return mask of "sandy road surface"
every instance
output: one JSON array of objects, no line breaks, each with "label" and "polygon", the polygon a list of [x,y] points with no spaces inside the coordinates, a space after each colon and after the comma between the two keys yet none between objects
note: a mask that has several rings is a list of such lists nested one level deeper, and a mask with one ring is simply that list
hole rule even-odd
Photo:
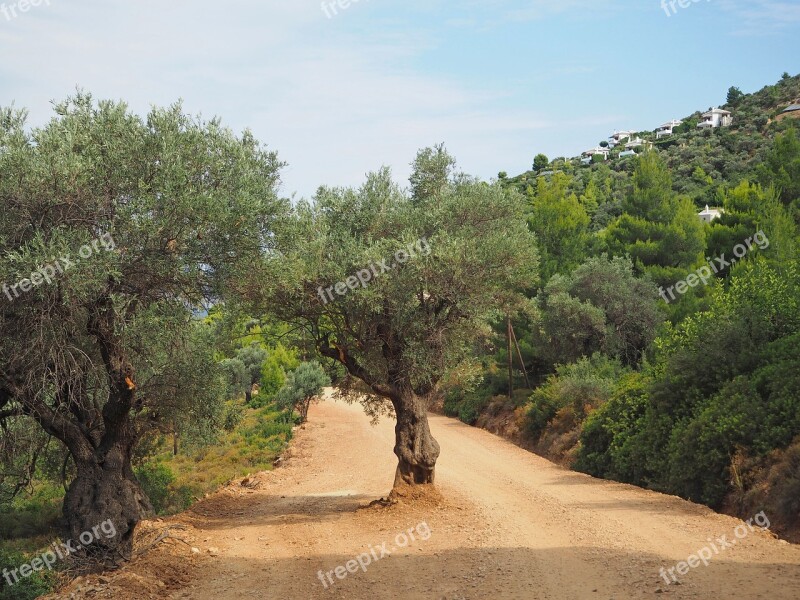
[{"label": "sandy road surface", "polygon": [[[735,529],[741,522],[678,499],[565,471],[495,436],[444,417],[433,416],[431,427],[442,448],[436,479],[444,501],[422,501],[421,505],[355,510],[389,491],[394,467],[392,421],[373,427],[358,407],[330,401],[312,408],[311,422],[297,437],[294,456],[286,467],[271,474],[264,488],[236,502],[211,497],[191,513],[205,543],[220,550],[175,597],[219,600],[228,598],[345,599],[397,598],[456,599],[622,599],[648,597],[697,598],[800,599],[800,549],[756,530],[737,540]],[[734,544],[680,578],[681,584],[667,585],[658,570],[684,560],[723,536]],[[375,548],[377,557],[384,541],[393,553],[339,580],[334,572],[326,588],[318,577]],[[400,534],[415,526],[416,539],[403,549]]]},{"label": "sandy road surface", "polygon": [[[393,423],[386,420],[374,428],[359,407],[328,401],[312,408],[310,423],[297,434],[287,466],[259,477],[259,489],[222,492],[207,499],[173,521],[190,526],[195,553],[181,543],[173,547],[183,555],[149,556],[142,565],[135,563],[111,578],[118,587],[72,597],[162,597],[205,600],[246,599],[481,599],[622,600],[634,598],[763,599],[800,599],[800,548],[775,539],[758,529],[737,540],[734,529],[742,522],[679,499],[566,471],[493,435],[444,417],[432,416],[431,427],[442,448],[436,479],[444,499],[424,498],[419,503],[360,509],[388,492],[394,473]],[[658,570],[674,566],[724,536],[732,545],[668,586]],[[346,572],[347,562],[376,550],[366,571]],[[162,587],[160,593],[133,592],[145,572]],[[405,545],[402,534],[412,528],[416,539]],[[384,541],[388,555],[376,560]]]}]

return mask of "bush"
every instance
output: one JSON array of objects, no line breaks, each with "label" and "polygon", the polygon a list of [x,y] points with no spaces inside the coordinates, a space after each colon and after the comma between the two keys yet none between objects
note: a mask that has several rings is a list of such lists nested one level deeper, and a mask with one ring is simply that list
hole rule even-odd
[{"label": "bush", "polygon": [[[10,587],[4,578],[0,576],[0,600],[33,600],[50,592],[56,582],[56,574],[52,571],[38,571],[26,578],[20,577],[19,581]],[[0,574],[5,569],[12,571],[18,568],[24,564],[28,564],[36,556],[27,556],[22,553],[0,547]]]},{"label": "bush", "polygon": [[42,482],[34,485],[32,493],[18,496],[10,502],[0,505],[0,539],[8,539],[29,538],[44,535],[51,535],[58,527],[61,517],[61,507],[64,495],[64,490],[62,486],[53,482]]},{"label": "bush", "polygon": [[289,350],[279,343],[278,345],[269,349],[267,358],[262,367],[259,395],[253,399],[252,406],[256,408],[261,408],[273,401],[275,395],[286,382],[286,372],[294,369],[299,366],[300,362],[293,351]]},{"label": "bush", "polygon": [[276,405],[283,410],[295,410],[300,414],[301,422],[305,422],[312,399],[319,396],[325,387],[331,384],[330,378],[320,364],[316,362],[304,362],[298,366],[296,370],[290,373],[286,378],[286,382],[276,395]]},{"label": "bush", "polygon": [[223,427],[225,431],[230,432],[234,431],[236,428],[242,421],[244,417],[244,407],[234,401],[231,401],[226,404],[223,420]]},{"label": "bush", "polygon": [[643,430],[643,421],[648,407],[648,379],[637,372],[622,377],[610,400],[588,416],[583,428],[577,459],[574,466],[576,470],[598,477],[604,477],[631,483],[641,481],[643,475],[636,434]]},{"label": "bush", "polygon": [[458,418],[459,409],[460,405],[463,400],[463,390],[457,387],[455,387],[447,390],[445,394],[443,406],[443,411],[446,416],[454,418]]},{"label": "bush", "polygon": [[728,491],[731,477],[730,465],[737,448],[749,446],[758,423],[759,399],[748,380],[743,377],[730,382],[719,393],[708,400],[697,416],[687,422],[676,425],[672,432],[668,453],[671,458],[667,477],[668,489],[685,498],[715,507],[721,503]]},{"label": "bush", "polygon": [[590,358],[583,358],[572,364],[559,366],[556,374],[550,377],[545,384],[533,392],[530,398],[531,404],[526,416],[525,430],[531,441],[538,441],[544,431],[560,411],[568,407],[576,424],[581,423],[589,412],[603,404],[611,397],[618,379],[626,371],[618,361],[597,353]]},{"label": "bush", "polygon": [[559,400],[556,396],[555,391],[555,386],[546,384],[535,391],[530,398],[532,404],[526,413],[524,430],[527,438],[533,442],[537,442],[548,425],[553,420],[560,408]]},{"label": "bush", "polygon": [[491,400],[491,396],[487,395],[483,390],[479,389],[465,394],[463,401],[459,404],[457,417],[463,422],[470,425],[474,425],[478,418],[489,404]]},{"label": "bush", "polygon": [[249,442],[255,440],[268,440],[276,437],[283,436],[282,441],[288,441],[291,437],[293,423],[289,420],[281,419],[274,413],[268,409],[264,409],[258,416],[258,420],[254,426],[246,429],[242,432],[245,439]]},{"label": "bush", "polygon": [[135,474],[138,480],[151,502],[156,513],[161,514],[166,510],[169,504],[170,494],[170,486],[175,480],[175,476],[170,468],[166,465],[162,463],[148,463],[135,470]]}]

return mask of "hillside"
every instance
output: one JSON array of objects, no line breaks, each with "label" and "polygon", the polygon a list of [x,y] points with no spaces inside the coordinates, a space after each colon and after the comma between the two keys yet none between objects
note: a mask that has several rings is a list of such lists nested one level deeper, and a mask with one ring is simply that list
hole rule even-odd
[{"label": "hillside", "polygon": [[[652,143],[664,160],[672,175],[675,191],[690,197],[700,209],[707,204],[718,205],[720,189],[734,187],[743,179],[752,173],[772,147],[776,135],[797,123],[796,117],[776,120],[783,110],[800,99],[800,75],[791,76],[787,74],[778,82],[751,94],[734,95],[735,99],[732,103],[714,103],[733,114],[732,126],[715,129],[697,129],[705,108],[683,117],[664,115],[665,122],[677,117],[683,124],[674,129],[674,134],[661,139],[657,138],[656,129],[634,133],[633,137]],[[559,171],[570,175],[569,191],[581,197],[592,184],[596,191],[603,191],[601,198],[617,206],[629,189],[634,166],[634,157],[619,158],[619,154],[624,151],[624,143],[610,150],[608,161],[595,162],[588,166],[580,165],[580,156],[553,159],[543,171]],[[516,176],[502,178],[506,184],[525,194],[528,186],[535,186],[539,172],[531,170]],[[590,140],[585,140],[587,149],[597,143]],[[645,148],[636,147],[636,152],[641,153]],[[598,227],[608,221],[598,220]]]},{"label": "hillside", "polygon": [[[555,159],[548,166],[537,156],[539,170],[500,180],[502,185],[519,190],[528,201],[528,224],[537,235],[542,277],[530,289],[531,306],[510,321],[498,320],[488,347],[468,379],[463,377],[444,393],[444,413],[506,435],[524,447],[583,472],[679,495],[740,517],[765,508],[783,535],[800,541],[800,412],[798,278],[800,206],[800,141],[795,114],[777,118],[800,94],[800,76],[786,77],[750,96],[730,91],[732,126],[698,130],[699,112],[686,116],[673,135],[657,140],[654,130],[631,135],[654,142],[650,152],[645,144],[636,156],[619,158],[620,146],[611,150],[607,160]],[[706,223],[697,215],[707,205],[719,211]]]}]

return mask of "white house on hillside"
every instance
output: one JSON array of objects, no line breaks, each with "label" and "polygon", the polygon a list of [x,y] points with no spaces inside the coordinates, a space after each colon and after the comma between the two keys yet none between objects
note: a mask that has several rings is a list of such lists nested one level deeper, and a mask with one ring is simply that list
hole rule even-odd
[{"label": "white house on hillside", "polygon": [[662,125],[657,129],[656,134],[656,138],[658,139],[672,135],[674,128],[680,126],[683,122],[680,120],[673,120],[669,122]]},{"label": "white house on hillside", "polygon": [[733,121],[732,112],[716,108],[702,115],[703,120],[698,124],[698,128],[711,128],[726,127],[731,125]]},{"label": "white house on hillside", "polygon": [[638,148],[652,144],[646,141],[639,137],[632,139],[625,144],[625,150],[635,150],[633,149]]},{"label": "white house on hillside", "polygon": [[582,164],[589,164],[592,162],[595,155],[599,155],[603,157],[603,160],[607,160],[609,153],[609,149],[598,146],[598,147],[588,150],[582,153],[582,158],[581,160]]},{"label": "white house on hillside", "polygon": [[706,205],[705,209],[697,214],[705,223],[710,223],[716,219],[720,218],[722,214],[722,209],[710,209],[708,205]]},{"label": "white house on hillside", "polygon": [[624,140],[629,140],[637,132],[633,131],[615,131],[609,138],[609,147],[613,148]]}]

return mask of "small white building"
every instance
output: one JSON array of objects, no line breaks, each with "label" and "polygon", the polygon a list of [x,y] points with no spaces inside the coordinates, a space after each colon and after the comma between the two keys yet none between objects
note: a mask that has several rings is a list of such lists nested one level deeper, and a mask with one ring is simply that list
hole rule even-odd
[{"label": "small white building", "polygon": [[710,209],[708,205],[706,205],[705,209],[698,214],[701,220],[707,223],[710,223],[715,220],[721,217],[721,216],[724,211],[721,209]]},{"label": "small white building", "polygon": [[698,128],[707,129],[723,127],[727,127],[731,125],[733,121],[732,112],[716,108],[715,108],[702,115],[702,121],[698,124]]},{"label": "small white building", "polygon": [[656,134],[656,138],[659,139],[672,135],[675,127],[682,125],[683,121],[679,120],[673,120],[669,122],[662,125],[657,129]]},{"label": "small white building", "polygon": [[603,160],[607,160],[610,152],[609,148],[605,148],[598,146],[598,147],[588,150],[582,153],[582,164],[590,164],[593,160],[595,156],[602,156]]},{"label": "small white building", "polygon": [[646,141],[639,137],[629,140],[625,145],[625,149],[629,151],[642,147],[649,145],[651,143]]},{"label": "small white building", "polygon": [[613,148],[624,140],[630,140],[636,132],[634,131],[615,131],[609,138],[609,147]]}]

